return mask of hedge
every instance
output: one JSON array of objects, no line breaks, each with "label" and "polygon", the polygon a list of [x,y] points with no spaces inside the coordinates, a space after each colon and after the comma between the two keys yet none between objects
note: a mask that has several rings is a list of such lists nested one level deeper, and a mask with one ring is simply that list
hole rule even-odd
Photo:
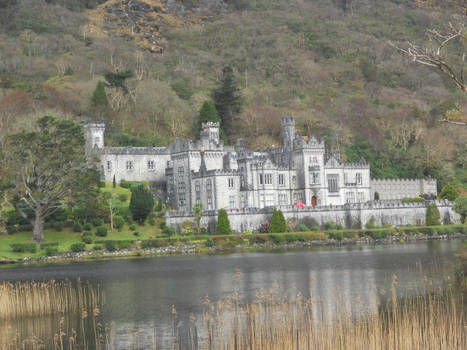
[{"label": "hedge", "polygon": [[25,252],[29,252],[33,253],[37,252],[37,244],[35,243],[11,243],[10,246],[13,252],[21,252],[21,253]]}]

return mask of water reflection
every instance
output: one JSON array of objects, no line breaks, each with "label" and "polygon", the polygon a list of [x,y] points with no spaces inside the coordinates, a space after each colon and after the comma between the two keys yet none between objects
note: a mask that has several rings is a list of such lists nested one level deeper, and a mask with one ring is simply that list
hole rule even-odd
[{"label": "water reflection", "polygon": [[[203,300],[207,294],[211,301],[219,300],[237,291],[240,301],[250,301],[255,299],[259,290],[268,290],[276,285],[274,293],[279,296],[294,289],[307,298],[312,297],[320,301],[327,310],[333,310],[336,296],[341,296],[348,304],[353,314],[377,309],[378,301],[384,295],[380,292],[389,288],[393,275],[397,275],[397,290],[405,290],[411,284],[424,281],[419,269],[420,263],[433,281],[441,286],[446,276],[445,271],[452,265],[453,254],[463,243],[458,240],[451,240],[397,245],[319,248],[308,250],[279,253],[256,253],[204,256],[178,256],[101,262],[97,263],[76,263],[71,265],[5,269],[0,270],[0,280],[23,280],[74,279],[79,277],[84,281],[99,284],[106,297],[106,305],[101,311],[101,318],[104,324],[112,322],[116,337],[116,348],[127,347],[128,332],[140,331],[140,344],[152,345],[154,337],[163,342],[158,344],[162,349],[172,333],[174,318],[171,306],[176,305],[177,317],[187,324],[191,313],[198,321],[203,311]],[[60,324],[60,317],[21,320],[11,324],[11,330],[24,335],[34,334],[49,341]],[[68,323],[65,329],[89,329],[89,323],[83,325],[79,315],[65,317]],[[334,313],[328,312],[329,321],[335,317]]]}]

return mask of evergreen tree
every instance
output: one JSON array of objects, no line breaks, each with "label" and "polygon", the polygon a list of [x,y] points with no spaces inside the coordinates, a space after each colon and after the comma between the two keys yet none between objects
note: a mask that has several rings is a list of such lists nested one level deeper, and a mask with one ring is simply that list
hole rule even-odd
[{"label": "evergreen tree", "polygon": [[237,116],[241,111],[243,102],[240,94],[240,90],[237,85],[233,72],[233,70],[229,65],[223,68],[223,76],[218,88],[213,91],[213,98],[215,105],[217,111],[221,121],[221,126],[225,133],[230,137],[233,133],[234,122]]},{"label": "evergreen tree", "polygon": [[440,194],[440,198],[442,199],[446,199],[450,201],[455,201],[458,195],[458,191],[456,187],[455,186],[451,184],[448,184],[444,186]]},{"label": "evergreen tree", "polygon": [[112,181],[113,188],[116,188],[116,179],[114,174],[113,179],[113,183]]},{"label": "evergreen tree", "polygon": [[230,220],[229,222],[227,211],[224,209],[219,209],[218,214],[216,232],[217,235],[228,235],[232,233],[232,231],[230,225]]},{"label": "evergreen tree", "polygon": [[436,226],[441,224],[440,221],[440,213],[438,208],[434,202],[430,204],[429,204],[426,211],[426,225],[429,226]]},{"label": "evergreen tree", "polygon": [[378,192],[376,191],[375,190],[374,196],[374,200],[380,200],[380,196]]},{"label": "evergreen tree", "polygon": [[466,223],[467,225],[467,196],[465,195],[460,195],[455,201],[455,203],[453,207],[454,210],[461,215],[461,223]]},{"label": "evergreen tree", "polygon": [[269,233],[277,233],[286,232],[286,222],[284,217],[282,211],[275,208],[274,209],[269,227]]},{"label": "evergreen tree", "polygon": [[134,220],[140,223],[144,223],[144,222],[151,211],[154,203],[152,194],[149,189],[147,189],[142,185],[137,186],[131,189],[131,198],[129,207],[132,214]]},{"label": "evergreen tree", "polygon": [[109,104],[105,90],[105,84],[101,81],[99,81],[95,89],[91,98],[91,106],[94,107],[108,107]]}]

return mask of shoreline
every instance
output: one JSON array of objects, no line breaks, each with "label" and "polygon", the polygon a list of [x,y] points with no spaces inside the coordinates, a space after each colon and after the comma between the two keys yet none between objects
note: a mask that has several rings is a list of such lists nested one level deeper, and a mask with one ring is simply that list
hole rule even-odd
[{"label": "shoreline", "polygon": [[152,248],[129,248],[111,252],[107,251],[102,251],[68,252],[48,257],[12,259],[8,259],[0,258],[0,268],[5,267],[11,267],[31,265],[54,264],[63,264],[75,262],[96,261],[104,261],[112,259],[142,258],[147,257],[179,255],[199,255],[210,254],[219,255],[231,253],[242,253],[268,251],[280,249],[285,250],[290,250],[303,248],[324,247],[355,246],[387,245],[394,244],[403,244],[415,242],[428,241],[463,239],[467,238],[467,234],[452,234],[450,235],[441,235],[429,236],[425,235],[413,236],[390,236],[386,238],[374,239],[369,237],[349,238],[338,240],[334,239],[316,240],[300,242],[275,244],[270,242],[249,244],[246,243],[238,245],[232,248],[208,247],[201,244],[183,244],[164,247]]}]

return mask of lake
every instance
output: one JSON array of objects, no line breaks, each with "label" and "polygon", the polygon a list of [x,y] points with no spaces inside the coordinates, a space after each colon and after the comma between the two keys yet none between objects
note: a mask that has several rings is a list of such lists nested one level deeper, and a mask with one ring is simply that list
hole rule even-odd
[{"label": "lake", "polygon": [[[274,289],[274,295],[279,296],[295,290],[306,297],[312,296],[328,303],[339,294],[353,307],[351,312],[358,312],[357,303],[377,307],[378,302],[396,277],[398,290],[416,294],[417,288],[409,289],[415,284],[422,284],[427,277],[436,287],[445,284],[454,260],[453,255],[462,245],[462,240],[444,240],[385,245],[374,245],[327,247],[297,250],[239,253],[223,255],[175,256],[76,263],[61,265],[14,267],[0,269],[0,280],[12,281],[80,280],[98,286],[103,291],[106,301],[100,311],[100,319],[104,325],[112,323],[112,328],[115,333],[115,348],[125,348],[129,332],[140,331],[140,346],[150,346],[155,332],[161,349],[174,323],[173,306],[176,310],[178,320],[187,320],[191,314],[195,319],[201,318],[206,299],[217,301],[235,293],[241,302],[254,300],[259,292]],[[39,319],[28,318],[9,323],[10,330],[25,336],[34,334],[48,342],[52,341],[53,333],[59,329],[60,317],[48,317]],[[71,320],[67,327],[78,328],[80,315],[66,315]]]}]

